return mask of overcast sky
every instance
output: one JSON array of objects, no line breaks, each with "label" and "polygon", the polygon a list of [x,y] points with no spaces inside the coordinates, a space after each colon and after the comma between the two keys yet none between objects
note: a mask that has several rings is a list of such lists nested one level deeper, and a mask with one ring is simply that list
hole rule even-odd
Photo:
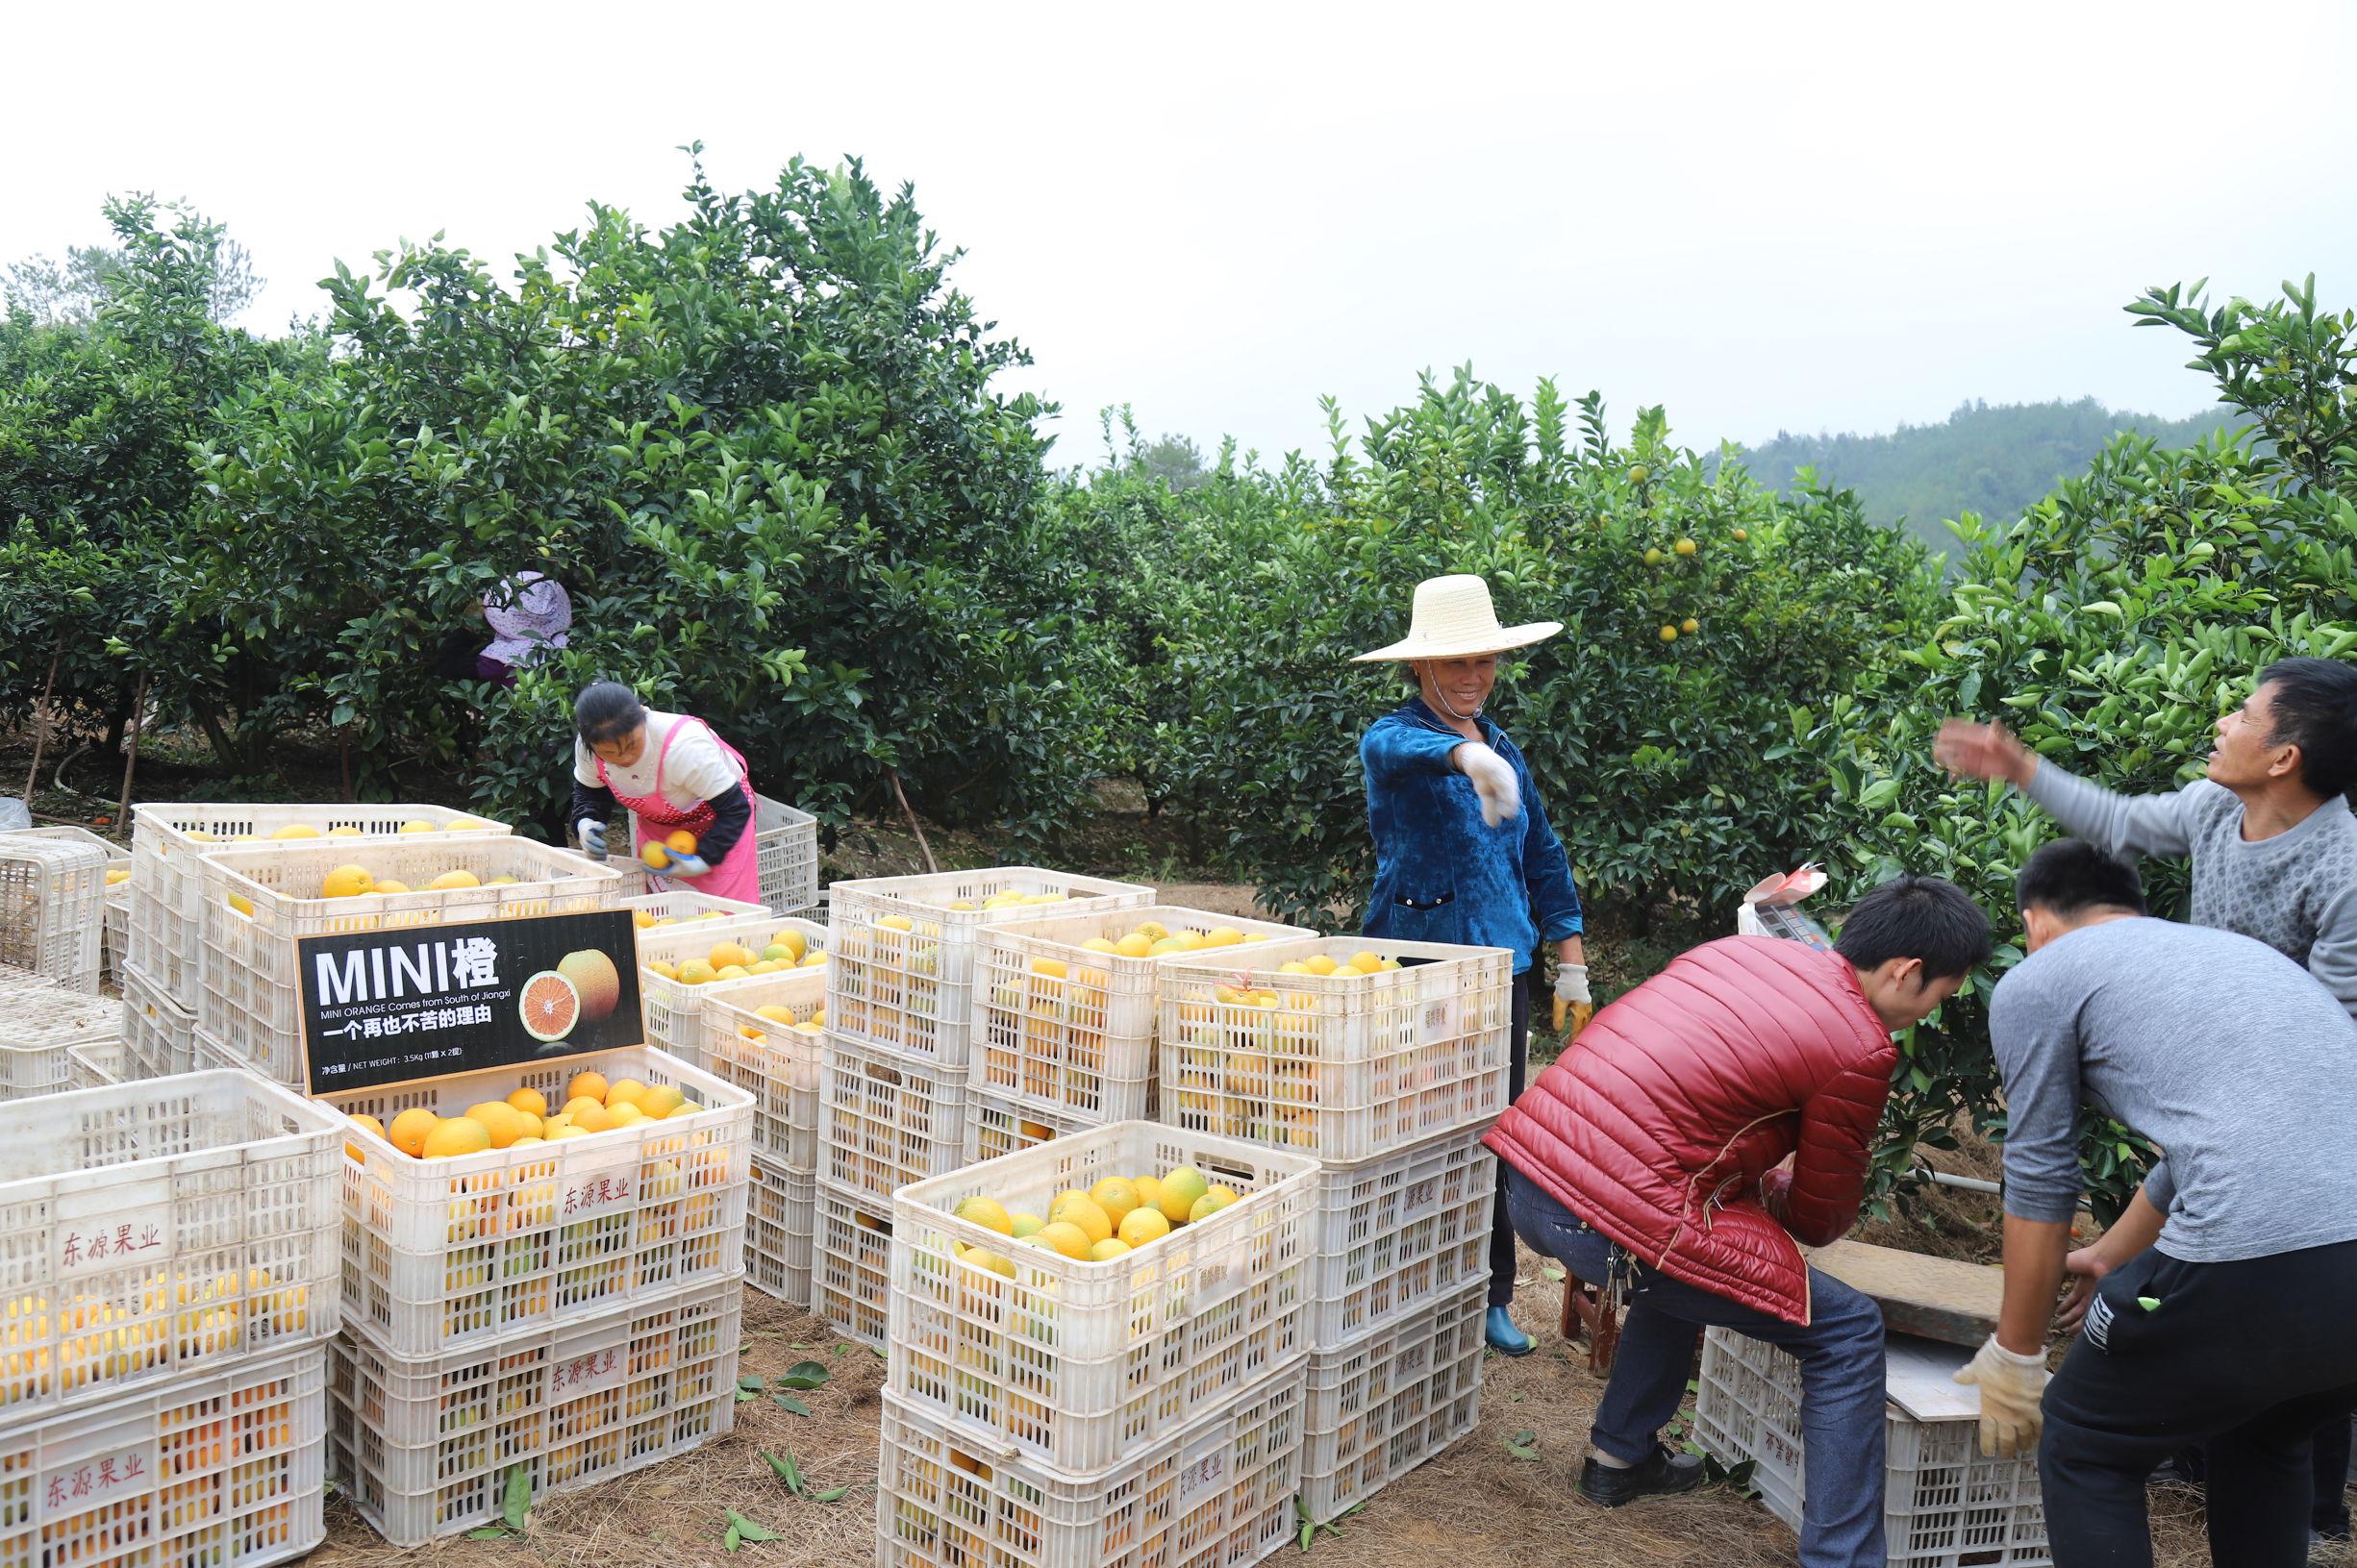
[{"label": "overcast sky", "polygon": [[500,261],[575,224],[592,197],[658,225],[676,218],[690,138],[725,188],[768,184],[786,158],[862,156],[882,182],[913,181],[927,219],[968,256],[954,276],[1039,361],[1020,383],[1061,402],[1059,462],[1097,459],[1096,409],[1127,401],[1144,427],[1261,448],[1321,447],[1320,393],[1360,416],[1409,396],[1417,371],[1462,363],[1519,390],[1551,374],[1567,394],[1600,387],[1622,428],[1635,406],[1661,402],[1686,443],[1940,420],[1961,401],[2097,396],[2112,406],[2180,416],[2211,401],[2174,333],[2132,330],[2120,308],[2147,284],[2212,276],[2214,293],[2271,297],[2281,278],[2315,271],[2331,305],[2357,300],[2357,125],[2346,91],[2357,9],[2343,3],[1979,5],[1248,6],[514,6],[43,8],[10,21],[0,261],[101,238],[104,195],[144,188],[227,220],[270,284],[245,323],[266,330],[322,310],[315,280],[399,239],[434,234]]}]

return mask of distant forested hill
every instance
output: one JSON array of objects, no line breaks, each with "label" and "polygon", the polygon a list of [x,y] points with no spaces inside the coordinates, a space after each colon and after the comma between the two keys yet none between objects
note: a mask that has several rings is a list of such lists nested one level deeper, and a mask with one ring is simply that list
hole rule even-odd
[{"label": "distant forested hill", "polygon": [[2108,410],[2093,396],[2076,401],[1993,406],[1977,400],[1961,405],[1943,424],[1900,427],[1888,435],[1800,436],[1786,432],[1744,454],[1748,468],[1763,484],[1783,491],[1801,468],[1814,466],[1819,483],[1856,490],[1869,518],[1888,523],[1902,521],[1934,550],[1953,555],[1955,542],[1943,522],[1968,510],[1992,520],[2009,520],[2046,493],[2061,476],[2083,472],[2093,457],[2118,431],[2133,429],[2167,445],[2190,445],[2207,434],[2244,422],[2234,411],[2221,408],[2178,420]]}]

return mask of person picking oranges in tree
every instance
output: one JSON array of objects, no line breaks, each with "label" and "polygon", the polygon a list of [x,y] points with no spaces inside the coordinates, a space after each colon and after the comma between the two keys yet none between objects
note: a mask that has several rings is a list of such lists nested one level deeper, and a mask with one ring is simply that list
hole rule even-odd
[{"label": "person picking oranges in tree", "polygon": [[617,802],[631,813],[635,846],[661,887],[671,879],[693,880],[698,891],[757,904],[761,902],[753,825],[754,797],[744,759],[699,719],[645,709],[629,686],[607,680],[590,684],[577,696],[572,815],[583,851],[602,859],[606,852],[607,821]]},{"label": "person picking oranges in tree", "polygon": [[[1369,822],[1377,852],[1376,881],[1364,931],[1372,937],[1505,948],[1515,954],[1509,1096],[1519,1097],[1526,1078],[1530,998],[1525,977],[1542,938],[1557,949],[1554,1027],[1575,1034],[1592,1010],[1584,949],[1582,908],[1564,848],[1550,825],[1521,755],[1498,725],[1482,714],[1495,683],[1499,653],[1542,641],[1562,630],[1559,622],[1500,626],[1487,583],[1476,575],[1431,578],[1416,587],[1408,637],[1356,660],[1402,662],[1418,694],[1372,724],[1361,742]],[[1492,1244],[1487,1340],[1502,1354],[1521,1356],[1536,1347],[1509,1316],[1517,1264],[1514,1233],[1506,1216],[1502,1165]]]}]

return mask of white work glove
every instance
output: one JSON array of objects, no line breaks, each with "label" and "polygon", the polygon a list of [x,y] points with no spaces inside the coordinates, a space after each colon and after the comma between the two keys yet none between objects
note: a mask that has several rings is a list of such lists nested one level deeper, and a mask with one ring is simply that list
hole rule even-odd
[{"label": "white work glove", "polygon": [[602,859],[607,856],[607,825],[602,821],[591,819],[581,819],[576,824],[576,831],[583,852],[590,857]]},{"label": "white work glove", "polygon": [[[1588,969],[1585,964],[1559,962],[1554,993],[1553,1021],[1555,1032],[1573,1039],[1594,1014],[1588,978]],[[1572,1026],[1566,1035],[1567,1020]]]},{"label": "white work glove", "polygon": [[1513,767],[1486,743],[1474,741],[1458,746],[1452,754],[1453,764],[1469,779],[1480,800],[1484,823],[1492,827],[1520,813],[1518,784]]},{"label": "white work glove", "polygon": [[1980,1387],[1980,1449],[1985,1457],[2015,1457],[2034,1451],[2043,1424],[2041,1402],[2049,1376],[2044,1355],[2023,1356],[2001,1346],[1993,1332],[1970,1363],[1954,1373],[1955,1382]]}]

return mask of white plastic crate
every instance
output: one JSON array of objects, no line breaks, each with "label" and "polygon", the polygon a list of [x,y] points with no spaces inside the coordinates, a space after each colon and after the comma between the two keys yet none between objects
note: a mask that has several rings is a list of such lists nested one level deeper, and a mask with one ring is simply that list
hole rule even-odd
[{"label": "white plastic crate", "polygon": [[733,1426],[741,1317],[741,1282],[732,1279],[676,1291],[623,1311],[414,1359],[395,1356],[364,1335],[339,1335],[332,1363],[331,1450],[339,1484],[366,1523],[395,1547],[415,1547],[499,1518],[511,1468],[522,1465],[533,1502],[673,1458],[729,1431]]},{"label": "white plastic crate", "polygon": [[811,1306],[817,1180],[815,1174],[783,1170],[756,1157],[749,1192],[745,1238],[746,1284],[773,1298],[804,1309]]},{"label": "white plastic crate", "polygon": [[[1149,1447],[1199,1411],[1298,1361],[1310,1347],[1306,1313],[1316,1162],[1307,1157],[1138,1121],[1087,1131],[901,1189],[892,1206],[890,1388],[957,1426],[1009,1441],[1019,1453],[1067,1471],[1099,1471]],[[965,1197],[991,1196],[1010,1211],[1047,1215],[1056,1193],[1089,1189],[1106,1178],[1162,1174],[1185,1164],[1239,1194],[1236,1203],[1107,1262],[1073,1259],[1044,1247],[1025,1245],[952,1212]],[[961,1256],[971,1247],[1009,1262],[1011,1277]]]},{"label": "white plastic crate", "polygon": [[1329,1353],[1406,1314],[1421,1310],[1470,1283],[1486,1287],[1495,1200],[1496,1161],[1475,1130],[1447,1134],[1430,1142],[1353,1165],[1325,1164],[1317,1175],[1311,1299],[1312,1349]]},{"label": "white plastic crate", "polygon": [[0,1100],[19,1100],[75,1087],[68,1050],[75,1045],[121,1039],[125,1010],[120,1003],[42,981],[11,983],[0,986]]},{"label": "white plastic crate", "polygon": [[69,1076],[68,1087],[77,1089],[104,1087],[119,1083],[131,1077],[122,1042],[118,1039],[74,1045],[66,1048]]},{"label": "white plastic crate", "polygon": [[[1161,969],[1160,1118],[1176,1126],[1299,1149],[1332,1161],[1362,1161],[1450,1132],[1495,1121],[1507,1101],[1513,956],[1504,950],[1344,936],[1283,941],[1166,960]],[[1280,971],[1283,964],[1325,958],[1342,963],[1363,951],[1402,962],[1399,970],[1344,978]]]},{"label": "white plastic crate", "polygon": [[827,982],[823,969],[799,969],[732,983],[726,991],[706,998],[698,1023],[699,1058],[704,1070],[750,1094],[754,1104],[752,1145],[756,1158],[797,1173],[814,1174],[817,1169],[819,1083],[824,1034],[761,1015],[758,1008],[777,1006],[790,1010],[798,1025],[823,1012]]},{"label": "white plastic crate", "polygon": [[1032,1106],[1016,1104],[969,1088],[965,1101],[965,1133],[962,1143],[961,1165],[970,1165],[1033,1147],[1086,1129],[1090,1124],[1077,1118],[1059,1116]]},{"label": "white plastic crate", "polygon": [[819,899],[816,818],[790,806],[757,794],[754,824],[759,885],[763,903],[777,915],[792,915],[806,912]]},{"label": "white plastic crate", "polygon": [[629,1047],[429,1081],[323,1095],[319,1102],[346,1115],[366,1113],[389,1128],[399,1111],[420,1105],[447,1117],[527,1085],[557,1106],[566,1083],[581,1071],[675,1088],[703,1108],[580,1138],[428,1160],[410,1157],[377,1135],[343,1123],[354,1157],[343,1160],[345,1323],[399,1356],[421,1356],[628,1307],[688,1284],[741,1274],[751,1106],[745,1094],[651,1048]]},{"label": "white plastic crate", "polygon": [[1279,938],[1313,937],[1314,931],[1174,906],[1147,906],[982,927],[977,939],[968,1087],[1095,1125],[1148,1116],[1160,1008],[1158,970],[1169,958],[1089,950],[1084,944],[1092,939],[1119,942],[1144,925],[1167,937],[1221,935],[1220,951]]},{"label": "white plastic crate", "polygon": [[335,1182],[339,1119],[288,1092],[240,1073],[204,1073],[74,1091],[0,1106],[0,1427],[207,1374],[255,1353],[315,1343],[338,1327],[340,1294]]},{"label": "white plastic crate", "polygon": [[[579,856],[516,837],[457,833],[400,836],[365,844],[342,840],[228,850],[200,858],[204,963],[196,1019],[208,1033],[259,1073],[291,1086],[305,1086],[297,941],[304,937],[612,909],[620,906],[622,880]],[[378,880],[397,879],[412,891],[328,899],[316,896],[327,872],[345,863],[363,863]],[[431,891],[426,884],[447,871],[472,873],[483,885]]]},{"label": "white plastic crate", "polygon": [[33,831],[0,834],[0,962],[41,975],[67,988],[94,994],[99,990],[108,850],[88,834],[89,843]]},{"label": "white plastic crate", "polygon": [[12,1568],[259,1568],[306,1556],[324,1539],[326,1343],[194,1374],[171,1385],[70,1413],[8,1422],[0,1432],[0,1563]]},{"label": "white plastic crate", "polygon": [[[690,983],[648,967],[658,961],[676,966],[693,959],[707,959],[715,945],[732,941],[756,953],[766,950],[766,939],[757,948],[752,943],[790,931],[802,936],[806,953],[828,951],[828,928],[799,918],[765,915],[684,923],[678,927],[642,929],[637,933],[642,1014],[647,1043],[693,1062],[701,1049],[700,1016],[705,1002],[775,976],[752,976]],[[825,964],[811,966],[812,974],[822,973]]]},{"label": "white plastic crate", "polygon": [[883,1352],[888,1344],[890,1275],[890,1242],[894,1225],[890,1205],[835,1188],[823,1179],[817,1182],[811,1308],[846,1337]]},{"label": "white plastic crate", "polygon": [[1137,1456],[1111,1474],[1075,1475],[1007,1451],[889,1392],[884,1395],[878,1480],[878,1568],[1249,1568],[1295,1539],[1295,1500],[1302,1471],[1304,1393],[1302,1363],[1295,1360],[1219,1405],[1165,1427]]},{"label": "white plastic crate", "polygon": [[123,1034],[130,1076],[140,1078],[159,1078],[195,1070],[195,1016],[177,1006],[138,966],[126,966],[123,977]]},{"label": "white plastic crate", "polygon": [[[1919,1422],[1895,1405],[1886,1406],[1885,1548],[1889,1563],[1906,1568],[2046,1568],[2051,1562],[2035,1454],[2008,1459],[1983,1457],[1979,1450],[1977,1402],[1968,1391],[1959,1390],[1955,1418]],[[1781,1350],[1719,1328],[1705,1334],[1693,1433],[1697,1446],[1726,1466],[1753,1460],[1752,1482],[1770,1512],[1797,1531],[1805,1497],[1798,1362]],[[1893,1335],[1891,1353],[1918,1356],[1946,1372],[1965,1364],[1969,1351]]]},{"label": "white plastic crate", "polygon": [[[835,983],[829,998],[830,1020],[840,1032],[873,1045],[945,1066],[964,1066],[968,1056],[976,937],[982,927],[1048,916],[1064,916],[1147,906],[1155,899],[1152,888],[1031,867],[999,868],[838,882],[828,887]],[[1061,896],[1064,902],[985,910],[982,905],[1003,893]]]},{"label": "white plastic crate", "polygon": [[957,1168],[965,1147],[963,1071],[928,1065],[837,1035],[832,1027],[834,1001],[829,996],[830,1024],[820,1055],[818,1122],[819,1172],[832,1183],[877,1205],[889,1205],[893,1193],[904,1184]]},{"label": "white plastic crate", "polygon": [[1464,1288],[1333,1351],[1312,1355],[1307,1375],[1308,1431],[1303,1464],[1302,1504],[1314,1520],[1326,1523],[1449,1447],[1477,1425],[1485,1352],[1486,1281]]},{"label": "white plastic crate", "polygon": [[651,893],[646,868],[641,860],[631,855],[608,855],[605,861],[606,866],[629,882],[629,892],[632,897],[646,896]]},{"label": "white plastic crate", "polygon": [[646,918],[638,922],[640,930],[696,921],[733,921],[749,918],[766,921],[772,913],[763,905],[683,889],[625,897],[623,904],[635,911],[643,911]]},{"label": "white plastic crate", "polygon": [[194,1011],[198,1007],[202,955],[200,856],[250,841],[266,841],[281,829],[310,827],[344,845],[355,839],[399,837],[404,823],[426,822],[439,832],[478,836],[508,834],[508,826],[439,806],[159,803],[133,807],[131,958],[183,1008]]}]

